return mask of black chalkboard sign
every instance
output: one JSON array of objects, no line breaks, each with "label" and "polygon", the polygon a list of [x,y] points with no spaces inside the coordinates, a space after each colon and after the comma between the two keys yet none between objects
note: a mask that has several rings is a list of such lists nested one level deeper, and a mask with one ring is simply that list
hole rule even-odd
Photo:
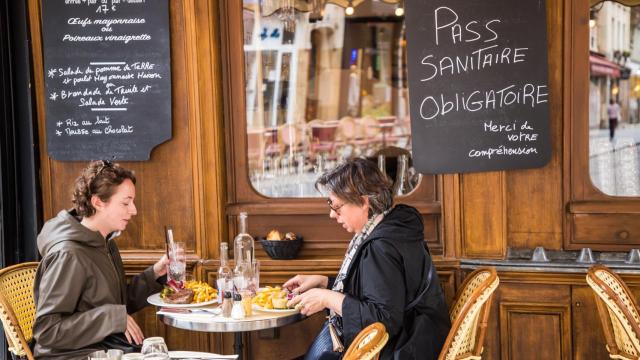
[{"label": "black chalkboard sign", "polygon": [[445,173],[483,171],[540,167],[549,161],[551,153],[549,141],[549,99],[545,0],[406,0],[406,15],[409,85],[414,165],[418,171],[425,173]]},{"label": "black chalkboard sign", "polygon": [[168,0],[44,0],[42,6],[47,143],[49,155],[56,160],[80,160],[103,159],[126,160],[148,160],[153,147],[171,138],[171,99],[170,40]]}]

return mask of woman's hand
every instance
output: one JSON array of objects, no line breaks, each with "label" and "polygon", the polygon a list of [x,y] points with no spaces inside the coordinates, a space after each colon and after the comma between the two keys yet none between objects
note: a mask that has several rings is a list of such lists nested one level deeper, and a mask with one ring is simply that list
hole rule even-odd
[{"label": "woman's hand", "polygon": [[140,345],[142,344],[144,337],[142,332],[140,328],[133,318],[129,315],[127,315],[127,326],[125,331],[125,335],[129,343]]},{"label": "woman's hand", "polygon": [[296,275],[283,284],[283,288],[287,289],[293,293],[299,294],[307,291],[314,288],[326,288],[328,284],[328,277],[320,275]]},{"label": "woman's hand", "polygon": [[169,264],[169,260],[166,254],[164,254],[160,259],[160,260],[153,265],[153,270],[156,277],[156,279],[166,274],[167,272],[167,267]]},{"label": "woman's hand", "polygon": [[332,290],[315,288],[307,291],[295,297],[288,302],[287,307],[299,307],[302,314],[308,316],[324,310],[325,308],[329,308],[340,314],[341,314],[342,302],[345,296],[344,294]]}]

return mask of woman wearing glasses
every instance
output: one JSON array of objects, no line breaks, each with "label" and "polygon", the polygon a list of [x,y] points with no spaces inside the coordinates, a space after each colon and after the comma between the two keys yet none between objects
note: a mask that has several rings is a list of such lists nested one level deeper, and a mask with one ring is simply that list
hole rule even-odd
[{"label": "woman wearing glasses", "polygon": [[135,177],[132,172],[107,161],[96,161],[89,164],[76,180],[73,195],[74,209],[60,211],[57,216],[46,223],[38,237],[38,247],[42,258],[36,274],[35,285],[36,318],[33,328],[36,359],[86,359],[88,354],[94,351],[118,348],[129,352],[135,349],[134,344],[142,344],[143,333],[130,314],[144,307],[148,296],[161,290],[168,262],[165,256],[127,284],[121,257],[114,239],[120,232],[125,230],[130,220],[137,212],[135,204]]},{"label": "woman wearing glasses", "polygon": [[303,314],[310,315],[328,308],[330,315],[329,319],[307,353],[305,359],[337,359],[363,328],[374,322],[383,322],[389,335],[389,341],[381,353],[380,359],[436,359],[448,334],[450,322],[444,298],[433,263],[425,248],[422,217],[415,208],[404,205],[393,205],[390,180],[371,162],[363,159],[352,159],[325,174],[316,182],[316,188],[321,188],[327,192],[331,218],[335,219],[346,231],[354,233],[338,275],[334,278],[317,275],[296,275],[282,286],[299,295],[290,300],[290,306],[297,305]]}]

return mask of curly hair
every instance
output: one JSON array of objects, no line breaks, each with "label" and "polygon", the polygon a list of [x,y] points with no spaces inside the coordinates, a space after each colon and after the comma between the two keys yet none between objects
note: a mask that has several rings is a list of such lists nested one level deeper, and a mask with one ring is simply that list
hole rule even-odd
[{"label": "curly hair", "polygon": [[98,196],[103,202],[107,202],[115,192],[117,187],[127,179],[131,180],[135,185],[136,179],[133,172],[122,167],[118,164],[105,160],[99,160],[93,161],[85,168],[82,171],[75,181],[72,199],[74,208],[79,216],[85,217],[89,217],[95,214],[96,210],[91,203],[91,199],[93,195]]},{"label": "curly hair", "polygon": [[376,164],[368,160],[360,158],[355,158],[348,161],[325,173],[316,181],[315,186],[320,192],[320,188],[332,193],[340,199],[346,202],[360,206],[364,204],[363,196],[367,196],[369,200],[369,217],[384,212],[393,206],[392,183],[390,179],[377,168]]}]

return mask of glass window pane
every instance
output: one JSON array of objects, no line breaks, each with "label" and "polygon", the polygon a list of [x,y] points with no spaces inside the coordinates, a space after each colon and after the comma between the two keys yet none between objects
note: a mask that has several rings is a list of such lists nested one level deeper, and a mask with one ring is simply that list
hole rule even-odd
[{"label": "glass window pane", "polygon": [[393,190],[398,194],[406,194],[416,187],[420,178],[411,165],[411,145],[406,66],[406,44],[403,12],[397,0],[374,1],[316,0],[245,0],[243,13],[248,167],[252,184],[259,193],[272,197],[322,197],[313,186],[319,175],[348,158],[362,156],[378,162],[396,184]]},{"label": "glass window pane", "polygon": [[589,67],[590,71],[589,94],[589,168],[592,181],[597,188],[607,195],[624,196],[640,196],[640,42],[640,7],[630,7],[611,1],[605,1],[592,6],[590,12]]}]

